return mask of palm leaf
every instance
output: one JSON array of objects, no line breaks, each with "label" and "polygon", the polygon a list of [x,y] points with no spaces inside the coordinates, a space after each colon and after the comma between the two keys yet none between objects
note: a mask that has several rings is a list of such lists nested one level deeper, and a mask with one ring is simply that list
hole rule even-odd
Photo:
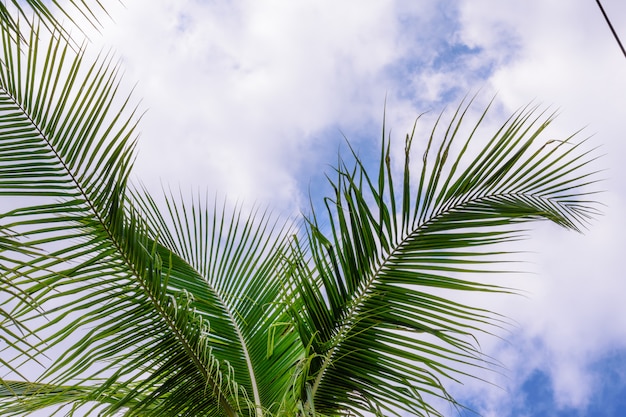
[{"label": "palm leaf", "polygon": [[594,158],[583,146],[584,140],[545,141],[539,138],[552,119],[533,108],[523,109],[506,122],[473,156],[468,152],[486,112],[481,116],[464,143],[456,144],[469,106],[459,108],[439,139],[438,121],[426,143],[418,176],[411,173],[414,135],[407,135],[400,187],[395,186],[390,146],[384,131],[379,165],[372,176],[354,151],[354,166],[342,162],[337,169],[337,178],[330,181],[335,194],[326,201],[330,231],[327,237],[315,213],[309,220],[308,235],[318,286],[306,284],[308,271],[293,275],[302,311],[294,318],[300,321],[301,339],[311,340],[316,359],[311,368],[307,384],[312,388],[316,410],[330,414],[343,413],[347,410],[364,410],[375,414],[408,412],[417,415],[441,415],[426,397],[430,395],[454,401],[447,392],[445,381],[455,380],[486,364],[473,336],[501,325],[501,319],[494,313],[462,303],[455,294],[468,291],[507,292],[511,291],[474,278],[503,272],[493,267],[501,255],[510,253],[500,248],[502,244],[520,239],[525,234],[521,224],[531,220],[546,219],[569,229],[579,230],[598,212],[593,203],[587,201],[588,187],[594,180],[589,165]]},{"label": "palm leaf", "polygon": [[[286,229],[280,227],[265,214],[242,217],[240,210],[231,215],[199,201],[186,202],[167,196],[166,219],[147,194],[125,191],[134,146],[132,117],[122,118],[128,102],[115,99],[117,69],[107,61],[81,72],[81,55],[66,63],[73,52],[61,38],[55,38],[41,51],[39,34],[33,30],[28,43],[10,36],[7,28],[4,39],[5,59],[0,87],[2,104],[0,155],[5,162],[0,168],[0,195],[15,198],[36,198],[38,202],[3,213],[4,227],[18,230],[30,246],[46,252],[10,269],[15,271],[7,280],[28,294],[34,303],[18,303],[9,314],[42,338],[31,342],[32,348],[53,358],[33,386],[43,388],[18,393],[19,401],[0,399],[0,410],[17,413],[71,401],[75,406],[101,400],[107,403],[102,412],[109,415],[124,409],[130,415],[259,415],[292,406],[284,395],[293,382],[289,371],[303,356],[297,333],[293,329],[285,302],[283,262]],[[29,362],[25,349],[15,350],[7,363]],[[10,380],[5,383],[12,387],[21,382]],[[40,320],[40,311],[45,311],[45,321]]]},{"label": "palm leaf", "polygon": [[302,346],[290,320],[284,284],[285,280],[283,267],[287,249],[285,245],[288,227],[279,225],[268,212],[253,211],[245,216],[239,208],[230,213],[225,206],[210,205],[208,199],[175,199],[172,194],[166,195],[165,202],[169,210],[166,217],[161,216],[157,206],[148,194],[144,194],[136,200],[143,202],[147,218],[153,219],[153,225],[169,254],[179,261],[178,273],[172,273],[169,280],[169,288],[185,290],[194,296],[193,308],[211,324],[213,354],[230,365],[237,380],[250,398],[249,414],[273,413],[284,406],[283,397],[292,383],[291,371],[303,355]]},{"label": "palm leaf", "polygon": [[[106,408],[110,414],[121,407],[135,407],[141,414],[159,407],[175,412],[234,410],[227,397],[236,395],[208,346],[207,325],[190,307],[191,297],[185,292],[168,290],[163,270],[171,267],[168,258],[164,262],[158,254],[160,247],[124,194],[134,146],[134,110],[127,111],[128,101],[117,98],[117,67],[106,58],[83,70],[81,53],[75,56],[64,40],[54,36],[43,48],[36,27],[32,26],[27,44],[4,28],[4,56],[0,76],[0,193],[5,198],[35,198],[34,202],[2,214],[3,228],[15,230],[32,247],[43,253],[30,260],[5,264],[7,282],[25,292],[32,302],[18,302],[8,314],[21,325],[27,325],[40,339],[25,342],[54,360],[38,378],[38,383],[61,388],[97,384],[98,388],[79,398],[84,402],[100,398],[114,385],[127,383],[153,369],[141,384],[133,383],[128,394]],[[29,395],[17,402],[12,399],[0,403],[0,408],[28,410],[46,405],[41,396]],[[17,371],[29,358],[29,353],[9,342],[8,361]],[[5,258],[21,260],[19,252],[9,251]],[[54,396],[51,403],[68,396]],[[160,395],[165,391],[179,395]]]}]

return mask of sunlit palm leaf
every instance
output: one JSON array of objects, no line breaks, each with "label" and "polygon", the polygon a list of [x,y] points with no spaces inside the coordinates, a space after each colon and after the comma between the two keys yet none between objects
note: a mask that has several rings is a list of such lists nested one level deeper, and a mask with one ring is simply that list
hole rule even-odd
[{"label": "sunlit palm leaf", "polygon": [[[24,291],[32,301],[19,303],[7,314],[21,325],[28,325],[39,338],[28,343],[54,360],[40,377],[40,383],[62,387],[98,384],[98,389],[89,391],[81,400],[90,402],[120,383],[133,384],[127,394],[107,408],[112,413],[122,407],[158,414],[155,408],[164,408],[176,413],[233,409],[227,398],[237,395],[208,344],[208,325],[190,308],[191,298],[185,292],[168,290],[166,270],[171,269],[169,257],[162,261],[159,255],[160,246],[125,196],[125,186],[131,163],[134,143],[134,112],[125,110],[128,102],[115,97],[117,68],[106,59],[84,70],[81,66],[82,55],[75,56],[64,41],[54,38],[40,50],[41,36],[32,30],[28,44],[13,36],[6,29],[4,39],[4,58],[0,75],[0,192],[5,198],[35,198],[34,202],[2,214],[3,227],[18,231],[30,246],[46,252],[27,262],[20,262],[19,252],[13,251],[17,261],[5,265],[8,282]],[[47,404],[35,394],[5,403],[26,410]],[[25,350],[15,349],[8,363],[19,364],[29,358]],[[141,383],[131,381],[145,375],[149,377]],[[40,311],[47,314],[42,321]]]},{"label": "sunlit palm leaf", "polygon": [[250,406],[257,412],[276,412],[292,382],[291,371],[303,355],[302,346],[290,320],[285,295],[283,271],[287,226],[280,227],[267,212],[252,211],[248,216],[238,209],[229,214],[224,206],[210,205],[207,199],[176,199],[170,195],[165,198],[169,211],[165,218],[160,215],[156,205],[146,194],[136,199],[143,202],[148,217],[153,219],[154,228],[159,231],[162,240],[178,262],[180,274],[172,273],[169,282],[170,288],[187,290],[194,297],[193,308],[211,324],[213,354],[230,365],[237,380],[252,400]]},{"label": "sunlit palm leaf", "polygon": [[326,202],[331,231],[328,239],[314,216],[310,221],[309,234],[312,254],[322,288],[306,285],[306,272],[296,279],[303,310],[298,316],[303,339],[310,338],[316,357],[308,383],[312,388],[317,410],[333,414],[346,408],[388,413],[407,412],[418,415],[439,414],[423,396],[428,394],[450,399],[443,380],[458,379],[470,365],[483,367],[485,363],[472,335],[500,325],[496,314],[455,301],[454,293],[458,291],[509,291],[474,277],[494,273],[494,256],[504,253],[500,245],[521,238],[520,222],[545,218],[565,227],[577,230],[598,212],[586,196],[592,173],[588,165],[593,158],[582,147],[583,140],[546,141],[538,138],[552,118],[535,115],[535,109],[524,109],[512,118],[472,157],[467,151],[484,115],[473,129],[469,140],[457,136],[469,106],[458,110],[441,139],[436,125],[427,141],[421,169],[417,176],[411,173],[412,135],[407,135],[404,165],[398,192],[395,186],[389,145],[384,138],[377,175],[372,175],[356,155],[354,167],[342,164],[338,167],[336,180],[330,181],[336,194]]}]

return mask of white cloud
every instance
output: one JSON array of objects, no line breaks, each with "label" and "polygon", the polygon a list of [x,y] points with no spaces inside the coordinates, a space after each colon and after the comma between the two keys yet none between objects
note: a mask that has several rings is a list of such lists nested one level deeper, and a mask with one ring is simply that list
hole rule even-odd
[{"label": "white cloud", "polygon": [[[145,182],[157,177],[169,182],[205,186],[248,201],[259,200],[292,209],[301,205],[301,191],[293,174],[313,162],[319,164],[317,148],[340,142],[340,128],[380,118],[386,89],[384,69],[398,57],[398,27],[395,12],[390,2],[327,2],[312,1],[295,3],[242,1],[238,2],[138,2],[113,14],[118,22],[105,30],[105,43],[111,43],[123,58],[127,78],[139,80],[138,93],[149,108],[143,124],[137,173]],[[334,127],[335,137],[319,133]]]}]

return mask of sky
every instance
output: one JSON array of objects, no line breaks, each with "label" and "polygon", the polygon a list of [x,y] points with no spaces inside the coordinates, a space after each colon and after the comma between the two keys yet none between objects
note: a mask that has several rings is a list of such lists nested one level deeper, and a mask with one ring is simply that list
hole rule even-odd
[{"label": "sky", "polygon": [[[495,96],[494,113],[488,123],[497,123],[528,102],[540,103],[560,112],[551,133],[563,137],[579,129],[602,149],[604,214],[582,235],[540,224],[525,244],[529,272],[513,281],[525,296],[485,298],[485,306],[508,316],[515,324],[501,337],[480,341],[485,352],[503,365],[501,369],[481,375],[492,384],[472,380],[451,388],[456,397],[486,417],[609,417],[626,415],[626,281],[623,275],[623,252],[626,247],[626,172],[626,61],[593,0],[460,0],[456,1],[270,0],[137,0],[108,6],[112,19],[104,20],[100,33],[91,33],[92,50],[112,50],[121,60],[125,81],[146,111],[142,123],[134,176],[153,191],[166,184],[186,190],[205,190],[234,200],[269,206],[288,216],[307,209],[309,198],[322,197],[324,177],[347,138],[365,156],[377,150],[384,110],[393,136],[400,142],[420,112],[428,111],[424,128],[444,108],[454,108],[465,95],[478,94],[478,103],[485,103]],[[604,0],[603,4],[621,38],[626,42],[626,1]]]}]

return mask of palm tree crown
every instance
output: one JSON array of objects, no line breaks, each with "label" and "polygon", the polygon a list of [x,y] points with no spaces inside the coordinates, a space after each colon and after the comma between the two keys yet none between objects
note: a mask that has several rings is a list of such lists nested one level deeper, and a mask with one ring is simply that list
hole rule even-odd
[{"label": "palm tree crown", "polygon": [[[442,415],[431,400],[438,397],[457,404],[445,388],[450,381],[468,377],[469,369],[486,365],[473,335],[501,325],[498,314],[461,302],[455,294],[469,291],[508,292],[477,277],[494,271],[494,258],[508,254],[501,245],[519,239],[526,221],[546,219],[571,230],[580,230],[598,211],[588,196],[596,176],[591,166],[596,154],[575,136],[546,142],[541,135],[554,116],[531,106],[519,110],[485,141],[477,132],[488,109],[472,124],[468,137],[461,137],[472,103],[462,104],[446,125],[439,119],[426,139],[407,134],[404,155],[397,165],[384,127],[377,166],[367,166],[355,151],[340,161],[329,178],[332,194],[299,225],[278,219],[268,211],[233,209],[200,195],[189,197],[165,191],[162,206],[144,189],[128,182],[140,114],[119,89],[118,66],[107,56],[90,63],[63,33],[49,33],[35,22],[21,27],[16,19],[4,19],[0,87],[0,304],[0,415],[19,416],[48,407],[63,407],[64,413],[139,416],[249,416]],[[413,149],[416,141],[426,145],[418,152]]]}]

